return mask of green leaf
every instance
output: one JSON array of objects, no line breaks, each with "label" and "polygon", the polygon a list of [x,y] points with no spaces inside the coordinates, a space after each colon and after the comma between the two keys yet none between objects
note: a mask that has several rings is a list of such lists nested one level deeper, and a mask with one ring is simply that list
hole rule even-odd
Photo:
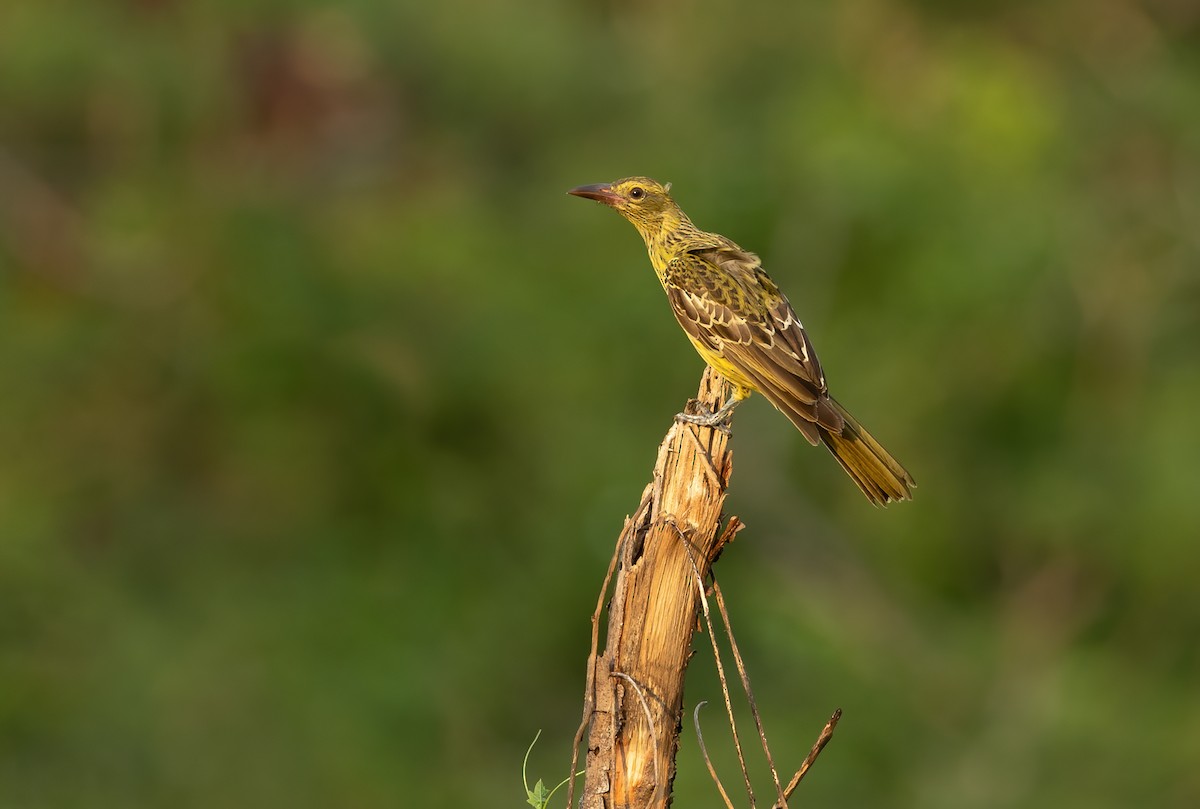
[{"label": "green leaf", "polygon": [[528,797],[527,802],[536,809],[544,809],[553,793],[547,789],[542,780],[540,778],[536,783],[532,790],[527,790]]}]

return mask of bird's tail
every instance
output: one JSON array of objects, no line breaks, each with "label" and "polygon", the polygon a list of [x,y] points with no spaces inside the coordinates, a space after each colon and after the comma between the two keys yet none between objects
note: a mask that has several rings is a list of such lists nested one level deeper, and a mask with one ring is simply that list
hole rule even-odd
[{"label": "bird's tail", "polygon": [[818,425],[821,440],[849,475],[873,504],[882,505],[892,502],[911,499],[911,489],[917,485],[912,477],[840,404],[830,398],[830,402],[841,416],[844,423],[841,432],[833,432]]}]

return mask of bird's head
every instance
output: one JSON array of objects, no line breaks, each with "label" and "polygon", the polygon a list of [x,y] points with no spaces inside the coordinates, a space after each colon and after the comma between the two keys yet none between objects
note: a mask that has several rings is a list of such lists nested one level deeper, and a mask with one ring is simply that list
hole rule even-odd
[{"label": "bird's head", "polygon": [[597,201],[614,208],[629,220],[647,240],[666,229],[675,228],[685,217],[669,195],[670,183],[665,185],[646,177],[631,177],[613,182],[582,186],[569,190],[569,194]]}]

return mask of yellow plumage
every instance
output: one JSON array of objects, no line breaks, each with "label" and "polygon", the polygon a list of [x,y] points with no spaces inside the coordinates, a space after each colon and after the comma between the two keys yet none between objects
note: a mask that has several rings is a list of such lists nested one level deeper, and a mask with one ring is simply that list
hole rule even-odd
[{"label": "yellow plumage", "polygon": [[869,499],[879,505],[911,498],[914,479],[865,429],[828,394],[825,377],[812,345],[790,303],[762,268],[759,258],[723,236],[699,230],[669,196],[669,188],[645,177],[633,177],[613,183],[579,187],[569,193],[605,203],[623,214],[638,230],[646,244],[652,264],[678,321],[703,359],[735,386],[734,396],[712,416],[678,416],[681,420],[710,425],[724,423],[738,403],[757,390],[785,414],[812,444],[823,443]]}]

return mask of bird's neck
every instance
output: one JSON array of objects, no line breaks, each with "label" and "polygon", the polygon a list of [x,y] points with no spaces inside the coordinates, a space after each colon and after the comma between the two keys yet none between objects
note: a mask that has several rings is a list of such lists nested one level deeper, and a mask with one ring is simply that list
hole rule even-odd
[{"label": "bird's neck", "polygon": [[660,260],[665,263],[674,258],[681,249],[681,245],[700,232],[683,211],[666,211],[658,222],[639,228],[653,262],[657,265]]}]

